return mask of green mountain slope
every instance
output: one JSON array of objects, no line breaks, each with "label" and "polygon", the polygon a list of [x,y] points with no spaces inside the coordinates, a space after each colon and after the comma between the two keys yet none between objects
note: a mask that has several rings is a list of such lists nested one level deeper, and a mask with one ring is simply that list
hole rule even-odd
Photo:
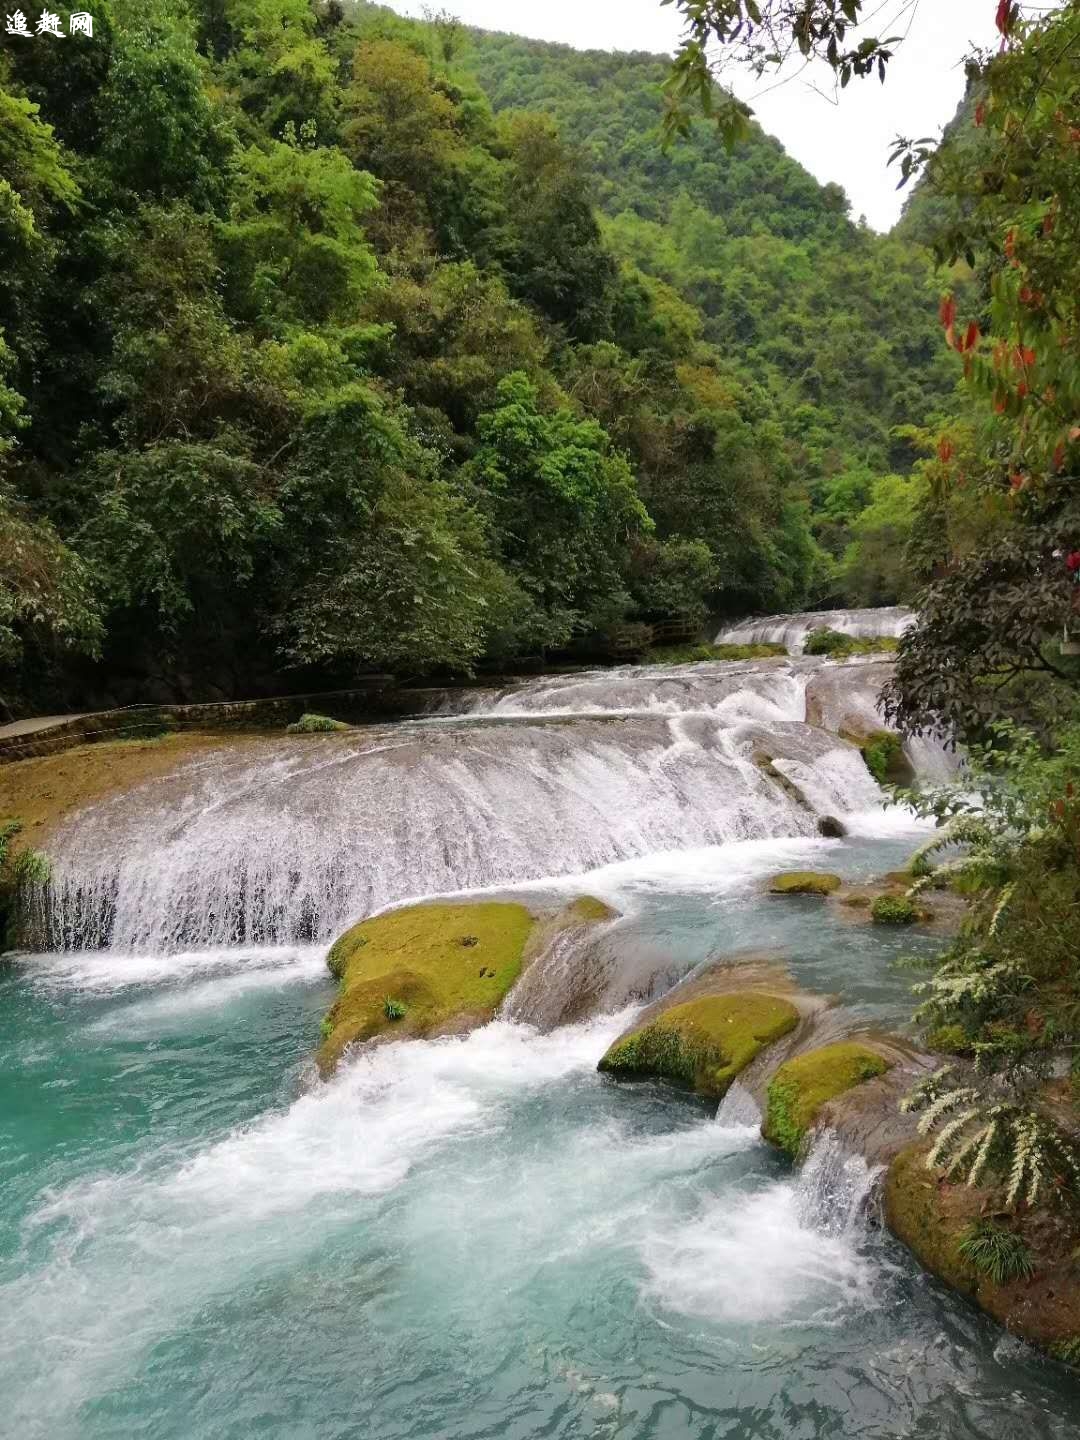
[{"label": "green mountain slope", "polygon": [[765,384],[782,407],[786,432],[801,444],[806,479],[816,483],[855,465],[876,473],[909,467],[915,456],[908,443],[890,434],[895,427],[922,423],[941,407],[956,381],[956,366],[941,344],[935,309],[940,286],[931,258],[920,245],[879,235],[849,220],[846,196],[837,185],[821,185],[759,128],[729,155],[709,125],[699,123],[691,138],[663,154],[657,131],[667,61],[661,56],[585,52],[506,35],[473,32],[463,64],[473,71],[497,110],[521,107],[551,113],[598,177],[594,198],[609,218],[604,232],[618,252],[674,287],[704,315],[704,336]]}]

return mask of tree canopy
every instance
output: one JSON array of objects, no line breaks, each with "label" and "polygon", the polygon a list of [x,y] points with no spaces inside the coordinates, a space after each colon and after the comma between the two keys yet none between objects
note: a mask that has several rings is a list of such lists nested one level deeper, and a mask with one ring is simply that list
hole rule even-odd
[{"label": "tree canopy", "polygon": [[351,11],[301,0],[105,1],[92,39],[4,49],[0,74],[0,524],[12,538],[0,577],[1,692],[13,706],[238,692],[292,668],[328,680],[371,666],[406,675],[452,672],[592,643],[618,622],[803,605],[870,592],[894,599],[903,580],[880,557],[925,431],[948,403],[958,359],[938,343],[934,261],[918,247],[897,245],[850,221],[841,191],[819,185],[757,129],[729,156],[702,120],[666,155],[659,144],[667,64],[657,57],[597,55],[468,31],[445,16],[421,24],[365,4]]}]

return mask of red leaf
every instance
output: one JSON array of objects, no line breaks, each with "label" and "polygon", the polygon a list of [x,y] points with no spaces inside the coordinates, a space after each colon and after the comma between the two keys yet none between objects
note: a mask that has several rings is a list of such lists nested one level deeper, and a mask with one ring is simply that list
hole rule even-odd
[{"label": "red leaf", "polygon": [[955,323],[956,315],[956,305],[954,297],[950,294],[942,297],[939,309],[939,315],[942,326],[947,330],[951,329]]},{"label": "red leaf", "polygon": [[954,448],[951,440],[947,437],[942,437],[938,445],[938,456],[942,463],[948,463],[951,459],[954,452]]},{"label": "red leaf", "polygon": [[976,322],[973,321],[969,323],[961,348],[966,351],[973,350],[980,337],[980,331]]},{"label": "red leaf", "polygon": [[981,101],[977,103],[975,111],[975,125],[979,127],[983,126],[985,122],[986,112],[986,107],[984,102]]},{"label": "red leaf", "polygon": [[1075,574],[1080,571],[1080,551],[1074,551],[1067,556],[1066,561],[1066,568],[1070,574]]}]

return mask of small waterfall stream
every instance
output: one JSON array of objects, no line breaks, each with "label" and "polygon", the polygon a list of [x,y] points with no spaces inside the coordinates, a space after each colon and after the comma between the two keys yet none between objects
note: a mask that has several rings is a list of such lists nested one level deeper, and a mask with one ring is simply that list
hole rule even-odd
[{"label": "small waterfall stream", "polygon": [[902,606],[870,609],[836,610],[751,618],[721,630],[716,639],[716,644],[745,644],[768,643],[783,644],[793,653],[800,653],[811,630],[827,628],[857,638],[898,637],[917,621],[914,612]]}]

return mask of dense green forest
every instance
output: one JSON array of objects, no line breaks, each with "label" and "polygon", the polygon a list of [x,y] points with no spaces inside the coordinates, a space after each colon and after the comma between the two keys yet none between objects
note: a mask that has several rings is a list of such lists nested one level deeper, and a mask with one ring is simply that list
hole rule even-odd
[{"label": "dense green forest", "polygon": [[9,711],[31,704],[243,693],[294,676],[324,682],[371,666],[414,676],[599,645],[614,625],[650,619],[907,598],[911,588],[898,552],[917,502],[919,437],[950,404],[959,367],[936,326],[938,279],[928,250],[877,236],[849,218],[841,190],[819,185],[759,130],[728,155],[705,120],[667,154],[658,135],[664,60],[588,53],[401,19],[382,9],[278,0],[110,2],[95,17],[94,37],[5,47],[0,62],[0,541],[0,692]]}]

